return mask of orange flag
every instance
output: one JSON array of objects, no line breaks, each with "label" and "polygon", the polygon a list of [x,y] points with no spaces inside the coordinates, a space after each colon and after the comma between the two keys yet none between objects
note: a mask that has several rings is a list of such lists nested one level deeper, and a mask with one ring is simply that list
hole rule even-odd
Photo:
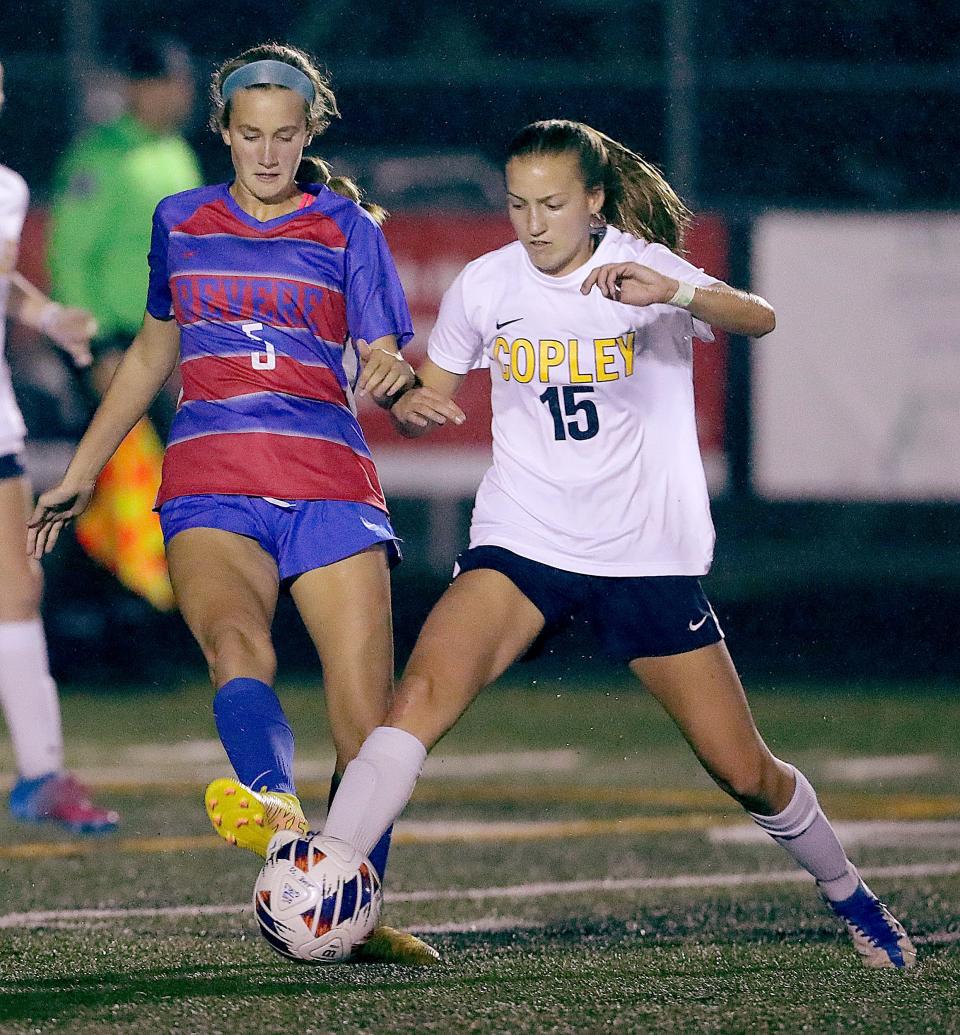
[{"label": "orange flag", "polygon": [[123,585],[140,595],[160,611],[170,611],[176,606],[169,580],[159,519],[153,508],[160,482],[163,450],[159,437],[149,419],[143,417],[125,438],[100,475],[92,501],[76,523],[76,538],[88,554],[115,575]]}]

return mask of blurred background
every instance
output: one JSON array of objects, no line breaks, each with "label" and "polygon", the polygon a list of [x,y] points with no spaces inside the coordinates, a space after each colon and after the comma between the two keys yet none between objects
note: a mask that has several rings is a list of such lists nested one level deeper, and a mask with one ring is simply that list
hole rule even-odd
[{"label": "blurred background", "polygon": [[[393,213],[385,227],[410,301],[422,350],[443,290],[467,260],[512,238],[502,205],[501,153],[514,131],[534,118],[565,117],[586,121],[655,161],[699,216],[688,242],[689,257],[713,274],[765,295],[778,310],[778,329],[760,343],[733,338],[698,344],[695,365],[701,444],[713,496],[718,543],[715,567],[705,584],[747,679],[891,676],[911,680],[956,676],[960,663],[955,617],[960,613],[960,184],[960,5],[937,0],[914,5],[882,0],[789,4],[743,0],[566,0],[510,3],[405,1],[210,5],[167,0],[162,7],[133,0],[32,0],[0,14],[0,45],[8,100],[0,125],[0,160],[25,176],[33,195],[19,265],[33,280],[49,288],[48,239],[58,166],[74,135],[122,115],[130,42],[161,31],[179,38],[192,51],[198,90],[184,131],[208,183],[230,178],[228,151],[206,127],[205,85],[216,62],[264,39],[290,41],[320,56],[330,73],[342,116],[313,147]],[[398,440],[379,411],[363,414],[407,557],[393,582],[400,663],[466,539],[472,495],[487,462],[489,439],[486,373],[477,372],[465,392],[468,426],[412,445]],[[56,676],[164,688],[202,669],[202,660],[176,614],[157,611],[69,542],[47,561],[46,622]],[[87,401],[67,367],[41,339],[11,326],[8,353],[30,435],[29,470],[39,491],[57,480],[88,417]],[[287,604],[278,615],[281,662],[288,672],[315,668],[312,653]],[[540,664],[561,674],[590,660],[574,633]]]}]

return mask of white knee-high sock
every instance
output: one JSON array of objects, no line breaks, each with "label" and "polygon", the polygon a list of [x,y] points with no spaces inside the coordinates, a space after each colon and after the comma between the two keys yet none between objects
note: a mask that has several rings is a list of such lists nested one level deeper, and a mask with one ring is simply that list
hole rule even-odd
[{"label": "white knee-high sock", "polygon": [[0,702],[11,739],[17,768],[21,777],[31,779],[63,768],[63,746],[60,709],[56,686],[49,672],[46,643],[41,620],[37,618],[21,622],[0,622]]},{"label": "white knee-high sock", "polygon": [[377,727],[368,736],[355,759],[348,764],[333,800],[322,834],[344,840],[367,855],[403,810],[411,796],[422,769],[427,753],[425,746],[414,736],[396,727]]},{"label": "white knee-high sock", "polygon": [[859,874],[847,857],[833,829],[822,810],[812,786],[800,771],[793,767],[796,783],[794,795],[784,810],[776,815],[768,816],[750,812],[752,819],[792,856],[805,869],[815,877],[820,888],[829,899],[838,901],[851,896],[858,886]]}]

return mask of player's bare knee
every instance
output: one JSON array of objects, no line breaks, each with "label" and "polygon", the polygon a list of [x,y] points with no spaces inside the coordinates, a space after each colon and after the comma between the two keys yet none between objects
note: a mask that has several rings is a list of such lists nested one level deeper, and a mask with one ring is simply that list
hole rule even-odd
[{"label": "player's bare knee", "polygon": [[769,775],[761,760],[741,760],[731,765],[705,766],[712,778],[724,791],[745,808],[751,811],[768,812],[771,798]]},{"label": "player's bare knee", "polygon": [[268,632],[235,623],[220,625],[201,640],[201,646],[214,681],[219,683],[239,673],[248,674],[272,683],[276,668],[276,657]]},{"label": "player's bare knee", "polygon": [[721,776],[714,775],[714,778],[727,793],[749,811],[769,816],[781,811],[789,801],[789,793],[784,794],[784,778],[774,759],[757,759],[741,763],[723,772]]},{"label": "player's bare knee", "polygon": [[5,568],[0,569],[0,621],[5,622],[29,621],[39,615],[42,592],[42,580],[38,566],[24,564],[12,569]]},{"label": "player's bare knee", "polygon": [[405,675],[398,687],[387,720],[389,725],[397,725],[412,732],[431,747],[456,721],[462,710],[453,706],[451,699],[440,680],[424,674]]},{"label": "player's bare knee", "polygon": [[345,765],[355,758],[365,740],[378,723],[372,725],[365,723],[350,721],[342,716],[332,717],[331,726],[331,731],[337,758],[337,771],[342,772]]},{"label": "player's bare knee", "polygon": [[428,676],[420,674],[405,675],[396,691],[391,714],[396,713],[398,709],[407,712],[428,708],[435,703],[438,693],[437,681]]}]

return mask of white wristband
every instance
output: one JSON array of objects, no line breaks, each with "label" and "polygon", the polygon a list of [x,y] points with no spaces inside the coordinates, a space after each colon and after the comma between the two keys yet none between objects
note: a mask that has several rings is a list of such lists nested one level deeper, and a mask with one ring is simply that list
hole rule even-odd
[{"label": "white wristband", "polygon": [[692,302],[694,298],[696,289],[695,285],[679,280],[677,292],[668,300],[668,304],[684,308],[687,308]]}]

